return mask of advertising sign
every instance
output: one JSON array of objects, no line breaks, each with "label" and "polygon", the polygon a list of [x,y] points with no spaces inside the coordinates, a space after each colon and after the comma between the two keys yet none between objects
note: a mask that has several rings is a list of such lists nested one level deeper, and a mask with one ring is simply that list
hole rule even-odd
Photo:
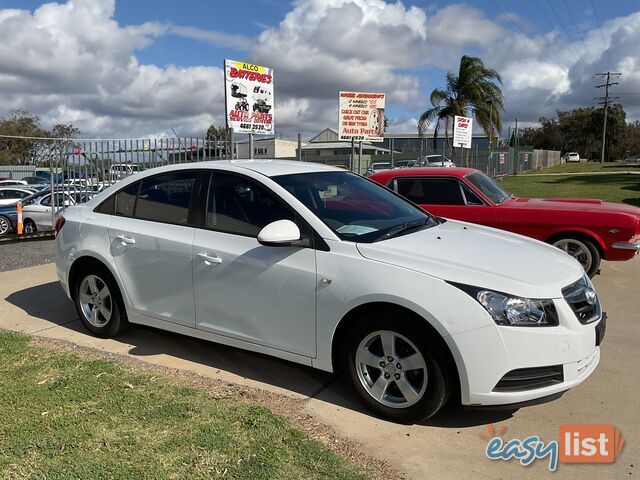
[{"label": "advertising sign", "polygon": [[345,92],[341,91],[339,95],[339,122],[338,131],[340,140],[351,140],[360,141],[379,142],[383,141],[384,131],[384,125],[385,93]]},{"label": "advertising sign", "polygon": [[499,156],[499,164],[502,165],[505,163],[505,153],[500,153]]},{"label": "advertising sign", "polygon": [[234,129],[235,133],[256,134],[267,134],[272,135],[274,131],[273,69],[257,65],[225,59],[225,97],[227,126]]},{"label": "advertising sign", "polygon": [[455,116],[454,121],[454,139],[453,143],[455,147],[471,148],[472,136],[472,132],[473,122],[472,118],[460,116]]}]

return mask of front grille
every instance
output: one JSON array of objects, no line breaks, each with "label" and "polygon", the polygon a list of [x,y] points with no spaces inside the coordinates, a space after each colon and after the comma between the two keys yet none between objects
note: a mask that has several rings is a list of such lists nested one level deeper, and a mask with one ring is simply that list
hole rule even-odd
[{"label": "front grille", "polygon": [[597,321],[601,316],[601,309],[599,300],[588,278],[585,275],[582,279],[562,289],[562,293],[565,300],[569,305],[579,321],[583,324],[588,324]]},{"label": "front grille", "polygon": [[517,369],[509,372],[503,376],[493,389],[494,392],[506,392],[523,391],[541,388],[562,383],[564,380],[562,364],[553,366],[539,367]]}]

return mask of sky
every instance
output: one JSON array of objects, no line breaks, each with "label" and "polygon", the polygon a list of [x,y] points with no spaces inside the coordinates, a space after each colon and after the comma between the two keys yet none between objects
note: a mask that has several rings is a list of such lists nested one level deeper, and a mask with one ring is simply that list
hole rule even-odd
[{"label": "sky", "polygon": [[481,0],[458,3],[420,0],[396,2],[380,0],[235,0],[231,2],[220,0],[73,0],[50,2],[30,0],[0,0],[0,118],[19,108],[39,115],[45,126],[73,121],[84,138],[133,138],[171,136],[173,128],[182,136],[203,136],[209,124],[224,125],[223,63],[225,58],[268,66],[274,68],[276,135],[294,139],[299,131],[305,139],[327,127],[337,128],[337,99],[339,90],[385,92],[390,132],[415,133],[418,115],[429,107],[428,96],[434,88],[443,86],[446,72],[456,72],[462,54],[475,55],[502,74],[505,109],[501,116],[505,129],[517,119],[520,125],[535,125],[542,116],[552,117],[556,111],[596,105],[602,90],[594,87],[603,82],[593,74],[610,71],[623,73],[612,92],[627,110],[628,120],[640,120],[640,3],[636,0]]}]

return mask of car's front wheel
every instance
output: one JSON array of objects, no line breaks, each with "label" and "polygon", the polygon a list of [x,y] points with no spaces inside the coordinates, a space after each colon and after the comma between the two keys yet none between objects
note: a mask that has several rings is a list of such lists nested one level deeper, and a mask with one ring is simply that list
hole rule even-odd
[{"label": "car's front wheel", "polygon": [[601,260],[600,252],[593,242],[584,237],[564,237],[555,239],[552,244],[573,257],[581,264],[589,277],[593,277],[598,271],[600,266]]},{"label": "car's front wheel", "polygon": [[100,338],[109,338],[117,335],[128,327],[128,322],[122,299],[117,285],[111,274],[105,267],[94,265],[80,272],[75,283],[74,300],[77,312],[82,322],[89,331]]},{"label": "car's front wheel", "polygon": [[37,229],[36,225],[34,221],[30,219],[26,219],[24,223],[24,232],[28,234],[36,233]]},{"label": "car's front wheel", "polygon": [[346,336],[343,368],[356,392],[373,411],[379,415],[396,421],[413,422],[431,417],[445,404],[451,392],[452,381],[446,356],[438,342],[431,336],[427,327],[403,312],[391,310],[369,314],[357,324]]}]

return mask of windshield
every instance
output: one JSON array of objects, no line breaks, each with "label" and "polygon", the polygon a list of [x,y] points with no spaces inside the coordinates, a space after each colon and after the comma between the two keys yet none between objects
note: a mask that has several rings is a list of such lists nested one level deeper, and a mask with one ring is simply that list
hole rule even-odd
[{"label": "windshield", "polygon": [[466,176],[466,179],[485,195],[490,200],[495,204],[500,204],[510,198],[510,194],[492,179],[480,172],[475,172]]},{"label": "windshield", "polygon": [[366,243],[382,240],[437,224],[436,220],[422,210],[383,187],[355,174],[348,172],[318,172],[277,176],[272,179],[286,189],[307,207],[343,240]]}]

